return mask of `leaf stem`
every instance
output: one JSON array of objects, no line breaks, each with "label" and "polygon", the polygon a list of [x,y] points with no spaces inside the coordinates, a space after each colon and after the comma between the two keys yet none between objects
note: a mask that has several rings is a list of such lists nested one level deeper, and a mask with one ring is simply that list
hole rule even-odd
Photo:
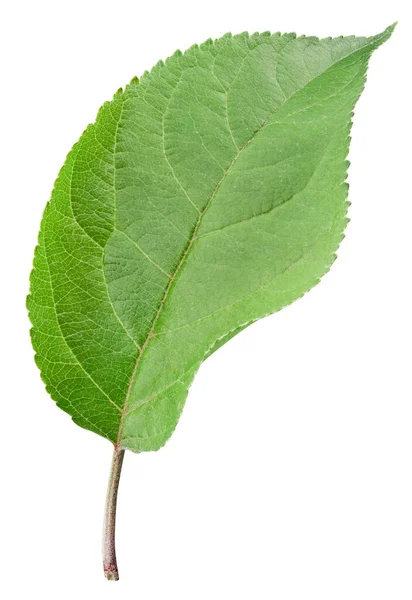
[{"label": "leaf stem", "polygon": [[109,580],[117,581],[119,577],[116,558],[115,542],[116,509],[118,489],[124,455],[124,449],[118,449],[115,445],[114,449],[108,486],[105,509],[103,532],[103,545],[102,549],[103,557],[103,565],[105,577]]}]

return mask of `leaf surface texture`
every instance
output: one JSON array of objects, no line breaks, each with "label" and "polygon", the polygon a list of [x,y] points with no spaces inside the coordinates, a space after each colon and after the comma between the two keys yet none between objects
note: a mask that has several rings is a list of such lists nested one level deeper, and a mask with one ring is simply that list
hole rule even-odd
[{"label": "leaf surface texture", "polygon": [[179,418],[193,377],[204,359],[249,324],[288,305],[313,287],[331,266],[346,224],[347,199],[346,170],[352,112],[364,85],[368,62],[372,52],[392,34],[390,28],[376,37],[323,39],[276,34],[228,35],[174,55],[119,92],[100,109],[95,123],[89,126],[68,155],[43,216],[31,279],[31,293],[28,300],[36,359],[50,395],[76,422],[121,446],[137,452],[159,449],[171,435]]}]

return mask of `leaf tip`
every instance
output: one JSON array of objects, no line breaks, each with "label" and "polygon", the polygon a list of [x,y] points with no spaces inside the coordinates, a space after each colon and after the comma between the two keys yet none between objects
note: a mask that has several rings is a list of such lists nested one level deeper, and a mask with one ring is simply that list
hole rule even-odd
[{"label": "leaf tip", "polygon": [[394,31],[398,23],[398,21],[396,21],[393,23],[384,30],[380,35],[383,37],[385,37],[384,41],[386,41],[386,39],[389,39]]},{"label": "leaf tip", "polygon": [[385,30],[378,34],[374,36],[372,36],[371,41],[375,43],[376,47],[378,47],[389,39],[395,29],[398,22],[396,21],[385,29]]}]

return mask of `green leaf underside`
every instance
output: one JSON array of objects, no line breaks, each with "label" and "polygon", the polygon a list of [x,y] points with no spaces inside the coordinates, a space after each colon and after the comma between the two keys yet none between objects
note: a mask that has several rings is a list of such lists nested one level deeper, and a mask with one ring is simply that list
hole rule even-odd
[{"label": "green leaf underside", "polygon": [[364,85],[369,55],[392,34],[393,26],[375,37],[323,39],[275,34],[229,35],[177,53],[115,94],[113,100],[103,105],[94,124],[89,126],[67,157],[44,213],[35,256],[28,301],[36,360],[51,397],[79,424],[134,452],[159,449],[171,435],[180,416],[191,381],[203,360],[247,325],[286,306],[310,290],[330,268],[346,224],[347,199],[346,169],[352,111]]}]

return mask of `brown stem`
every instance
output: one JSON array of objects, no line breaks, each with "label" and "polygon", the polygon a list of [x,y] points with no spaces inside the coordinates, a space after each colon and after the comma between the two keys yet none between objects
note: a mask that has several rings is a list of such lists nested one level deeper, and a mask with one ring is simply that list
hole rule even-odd
[{"label": "brown stem", "polygon": [[103,565],[105,577],[109,580],[117,581],[119,577],[116,558],[115,545],[116,506],[118,490],[123,460],[125,451],[121,449],[117,449],[115,445],[112,461],[107,493],[105,511],[103,533]]}]

